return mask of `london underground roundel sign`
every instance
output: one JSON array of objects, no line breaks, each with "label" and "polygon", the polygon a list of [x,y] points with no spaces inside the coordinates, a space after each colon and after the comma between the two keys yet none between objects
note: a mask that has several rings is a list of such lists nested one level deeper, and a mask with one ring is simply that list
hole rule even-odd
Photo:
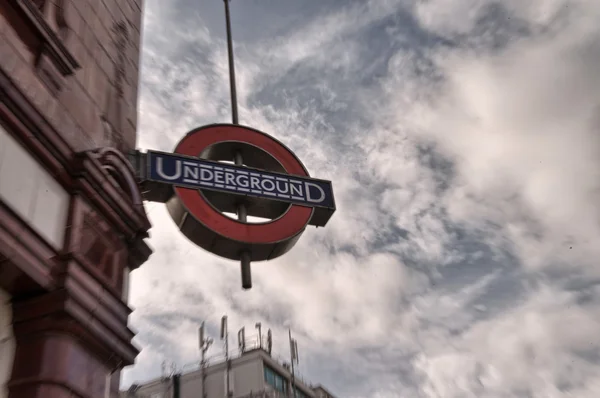
[{"label": "london underground roundel sign", "polygon": [[[239,259],[242,252],[249,253],[251,261],[268,260],[279,256],[291,249],[307,225],[324,226],[335,210],[335,205],[331,182],[312,178],[298,158],[283,144],[267,134],[245,126],[225,124],[216,124],[197,128],[189,132],[177,145],[173,153],[149,151],[145,154],[137,153],[132,160],[138,167],[146,199],[166,203],[169,213],[184,235],[199,246],[217,255],[231,259]],[[259,222],[246,222],[246,216],[261,217]]]}]

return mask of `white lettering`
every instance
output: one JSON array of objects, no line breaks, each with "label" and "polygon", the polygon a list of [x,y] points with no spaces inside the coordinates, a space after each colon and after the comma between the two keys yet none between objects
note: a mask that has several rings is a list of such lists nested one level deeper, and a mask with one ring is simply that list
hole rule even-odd
[{"label": "white lettering", "polygon": [[241,187],[247,188],[249,186],[248,177],[245,175],[238,175],[236,178],[236,184]]},{"label": "white lettering", "polygon": [[224,174],[223,171],[219,171],[215,170],[214,173],[215,179],[215,183],[223,184],[224,182],[223,178]]},{"label": "white lettering", "polygon": [[198,168],[195,166],[190,166],[184,165],[183,171],[184,177],[185,178],[193,178],[197,180],[198,180]]},{"label": "white lettering", "polygon": [[201,170],[200,168],[200,177],[201,181],[212,181],[214,176],[213,177],[213,172],[210,170],[202,168]]},{"label": "white lettering", "polygon": [[[307,192],[306,197],[307,201],[311,202],[316,203],[322,202],[325,198],[325,193],[323,189],[319,186],[316,184],[308,182],[305,182],[306,194]],[[313,187],[319,190],[320,194],[320,196],[318,199],[311,197],[311,193],[309,187]]]},{"label": "white lettering", "polygon": [[[273,191],[275,188],[275,183],[271,180],[264,179],[266,180],[262,180],[261,185],[263,189],[263,190],[268,191]],[[270,184],[270,188],[268,188],[265,186],[268,182]]]},{"label": "white lettering", "polygon": [[230,173],[231,172],[226,172],[225,175],[225,180],[227,185],[235,185],[234,182],[235,177],[234,174]]},{"label": "white lettering", "polygon": [[294,195],[302,197],[303,195],[302,185],[298,185],[290,184],[291,192],[292,195]]},{"label": "white lettering", "polygon": [[260,182],[259,178],[255,177],[251,177],[251,188],[259,190],[260,188],[259,184]]},{"label": "white lettering", "polygon": [[[277,184],[277,191],[284,194],[287,194],[289,190],[289,186],[288,182],[286,182],[278,180],[276,184]],[[281,185],[282,183],[285,189],[285,191],[281,186]]]},{"label": "white lettering", "polygon": [[156,171],[159,176],[167,180],[175,180],[180,178],[181,176],[182,165],[180,160],[176,160],[175,174],[171,176],[169,176],[164,173],[163,166],[163,158],[161,157],[157,157],[156,160]]}]

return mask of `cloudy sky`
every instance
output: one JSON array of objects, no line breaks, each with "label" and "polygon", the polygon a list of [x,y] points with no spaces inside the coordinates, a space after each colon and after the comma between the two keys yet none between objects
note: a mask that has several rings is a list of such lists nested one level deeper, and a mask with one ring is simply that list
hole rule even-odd
[{"label": "cloudy sky", "polygon": [[[326,229],[309,228],[289,255],[253,265],[254,289],[242,292],[238,264],[206,253],[181,236],[162,203],[146,204],[153,226],[150,242],[155,251],[150,260],[131,275],[132,327],[139,332],[135,342],[143,348],[136,365],[124,372],[123,385],[160,376],[162,360],[174,361],[178,367],[198,360],[196,327],[204,319],[216,341],[221,315],[228,314],[231,331],[258,321],[273,329],[275,352],[285,356],[288,325],[299,341],[301,373],[311,381],[322,383],[341,397],[544,397],[600,397],[600,4],[599,0],[233,0],[232,9],[241,123],[270,133],[297,153],[313,176],[333,180],[338,209]],[[139,147],[170,152],[186,132],[199,125],[230,121],[223,7],[221,0],[146,0],[140,106]],[[209,354],[217,355],[223,350],[217,342]]]}]

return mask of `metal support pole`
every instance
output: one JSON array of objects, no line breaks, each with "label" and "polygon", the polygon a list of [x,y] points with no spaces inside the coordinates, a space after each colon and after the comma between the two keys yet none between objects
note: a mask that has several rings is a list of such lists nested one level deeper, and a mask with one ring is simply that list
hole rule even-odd
[{"label": "metal support pole", "polygon": [[224,0],[225,7],[226,25],[227,40],[228,50],[229,70],[230,86],[231,100],[232,114],[232,124],[238,124],[238,120],[237,97],[236,90],[235,71],[234,64],[233,49],[231,29],[230,15],[229,8],[229,0]]},{"label": "metal support pole", "polygon": [[250,289],[252,286],[251,270],[250,261],[250,253],[247,251],[243,251],[241,254],[241,271],[242,285],[243,289]]},{"label": "metal support pole", "polygon": [[243,203],[239,203],[237,206],[237,210],[238,220],[242,222],[247,222],[247,212],[246,205]]},{"label": "metal support pole", "polygon": [[[229,0],[224,0],[226,23],[227,42],[229,67],[230,90],[232,114],[232,123],[235,125],[239,124],[238,116],[237,99],[234,61],[232,37],[229,4]],[[251,271],[250,263],[251,261],[251,252],[245,251],[240,253],[242,288],[246,290],[252,288]],[[237,206],[237,215],[240,222],[247,222],[247,209],[244,202],[240,202]],[[234,163],[237,165],[243,165],[243,160],[241,152],[237,151],[234,154]]]},{"label": "metal support pole", "polygon": [[[240,254],[241,270],[242,288],[246,290],[252,288],[251,267],[250,265],[251,261],[251,256],[249,251],[244,251]],[[237,212],[238,220],[242,222],[247,222],[247,209],[245,204],[242,200],[237,206]],[[243,165],[243,159],[242,155],[240,151],[236,151],[234,154],[234,163],[237,165]]]}]

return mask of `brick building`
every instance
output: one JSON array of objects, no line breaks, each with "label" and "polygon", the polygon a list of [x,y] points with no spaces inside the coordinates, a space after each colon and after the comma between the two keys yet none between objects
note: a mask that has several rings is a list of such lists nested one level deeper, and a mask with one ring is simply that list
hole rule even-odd
[{"label": "brick building", "polygon": [[127,285],[129,272],[147,260],[151,252],[144,240],[150,227],[132,169],[123,155],[135,147],[137,95],[142,7],[142,0],[1,0],[0,5],[0,398],[67,397],[84,398],[118,396],[120,368],[133,363],[138,351],[130,342],[134,335],[128,327]]}]

